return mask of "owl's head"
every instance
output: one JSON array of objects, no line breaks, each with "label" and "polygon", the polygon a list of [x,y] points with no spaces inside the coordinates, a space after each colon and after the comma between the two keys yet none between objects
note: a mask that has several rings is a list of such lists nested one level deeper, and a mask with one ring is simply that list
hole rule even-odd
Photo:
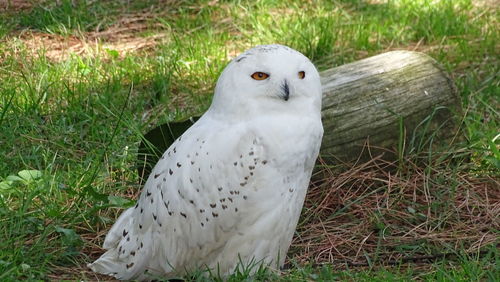
[{"label": "owl's head", "polygon": [[318,114],[321,107],[321,98],[322,94],[319,74],[315,67],[308,58],[299,52],[283,45],[261,45],[248,50],[237,57],[225,68],[218,80],[211,108],[213,110],[226,112],[231,111],[237,112],[241,115],[263,113],[270,111],[277,111],[281,112],[288,111],[311,111]]}]

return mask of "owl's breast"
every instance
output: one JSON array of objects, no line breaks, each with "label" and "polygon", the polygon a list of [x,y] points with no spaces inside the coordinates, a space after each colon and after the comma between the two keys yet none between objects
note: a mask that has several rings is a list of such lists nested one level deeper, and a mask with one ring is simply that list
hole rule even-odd
[{"label": "owl's breast", "polygon": [[320,118],[304,117],[297,117],[289,115],[285,115],[276,117],[269,121],[264,120],[256,122],[258,135],[261,137],[266,152],[280,165],[285,166],[294,165],[298,162],[310,167],[315,161],[317,157],[323,134],[323,128]]}]

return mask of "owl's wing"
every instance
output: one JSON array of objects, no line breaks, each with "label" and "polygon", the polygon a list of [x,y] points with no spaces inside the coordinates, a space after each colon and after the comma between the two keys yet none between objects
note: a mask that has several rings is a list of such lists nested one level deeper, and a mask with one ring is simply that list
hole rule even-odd
[{"label": "owl's wing", "polygon": [[[244,127],[218,128],[216,122],[207,126],[201,120],[176,141],[164,154],[151,173],[137,202],[136,206],[125,211],[119,218],[107,235],[104,246],[108,251],[90,266],[95,271],[115,276],[120,279],[140,278],[147,271],[154,273],[168,273],[176,269],[182,270],[197,267],[196,262],[201,258],[210,257],[214,251],[223,246],[226,237],[234,233],[241,218],[249,215],[248,206],[249,189],[258,189],[259,184],[268,172],[264,168],[270,160],[266,159],[266,148],[256,134]],[[252,216],[259,216],[253,212]]]}]

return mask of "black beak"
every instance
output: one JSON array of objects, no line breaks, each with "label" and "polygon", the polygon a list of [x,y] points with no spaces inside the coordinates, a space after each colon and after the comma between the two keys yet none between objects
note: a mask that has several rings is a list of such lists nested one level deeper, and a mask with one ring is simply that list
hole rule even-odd
[{"label": "black beak", "polygon": [[289,90],[289,88],[287,80],[284,80],[283,84],[281,86],[281,91],[283,95],[281,97],[286,101],[288,101],[290,95]]}]

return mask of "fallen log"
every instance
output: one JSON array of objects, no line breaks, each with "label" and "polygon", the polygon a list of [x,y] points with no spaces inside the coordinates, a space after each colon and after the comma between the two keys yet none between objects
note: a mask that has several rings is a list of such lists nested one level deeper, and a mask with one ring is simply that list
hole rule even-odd
[{"label": "fallen log", "polygon": [[323,89],[323,104],[322,113],[325,132],[321,149],[321,156],[330,161],[337,160],[349,162],[359,158],[363,159],[384,152],[387,159],[396,157],[387,155],[388,149],[398,153],[422,150],[433,143],[436,138],[442,144],[457,133],[458,123],[455,118],[460,111],[460,104],[453,82],[434,59],[424,53],[405,51],[392,51],[327,70],[321,73]]},{"label": "fallen log", "polygon": [[[382,152],[387,159],[394,158],[403,151],[417,151],[436,143],[442,143],[452,137],[457,131],[458,125],[455,113],[460,112],[460,103],[451,80],[435,60],[423,53],[404,51],[392,51],[320,72],[323,88],[323,104],[322,115],[325,132],[321,149],[321,156],[327,163],[350,162],[359,159],[367,159]],[[141,178],[147,177],[160,156],[198,117],[189,120],[163,124],[148,132],[140,144],[138,158],[138,171]],[[387,154],[392,151],[397,155]],[[433,141],[439,138],[439,142]]]}]

